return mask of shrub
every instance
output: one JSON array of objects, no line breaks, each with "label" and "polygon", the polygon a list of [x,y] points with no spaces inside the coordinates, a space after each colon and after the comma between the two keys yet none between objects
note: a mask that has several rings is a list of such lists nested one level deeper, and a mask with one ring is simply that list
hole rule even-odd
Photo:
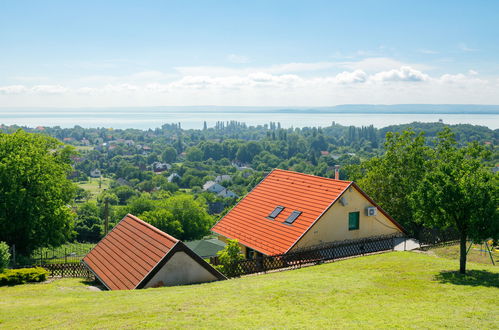
[{"label": "shrub", "polygon": [[8,269],[1,273],[0,274],[0,286],[5,285],[12,285],[21,284],[29,282],[40,282],[45,281],[49,273],[48,271],[40,267],[34,268],[12,269]]},{"label": "shrub", "polygon": [[237,276],[240,274],[238,266],[239,261],[244,260],[244,258],[240,251],[239,245],[237,240],[228,240],[226,245],[224,249],[218,252],[219,260],[221,265],[215,268],[228,277],[232,277]]},{"label": "shrub", "polygon": [[9,248],[9,246],[4,242],[0,242],[0,272],[2,272],[8,266],[10,257]]}]

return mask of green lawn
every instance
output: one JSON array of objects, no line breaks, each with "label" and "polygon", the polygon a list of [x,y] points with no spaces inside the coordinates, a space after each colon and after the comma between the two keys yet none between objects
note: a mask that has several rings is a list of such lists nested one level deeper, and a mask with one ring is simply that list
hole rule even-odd
[{"label": "green lawn", "polygon": [[[486,264],[493,265],[489,254],[486,249],[485,245],[473,244],[467,256],[467,260],[473,262]],[[434,253],[438,256],[455,260],[459,260],[460,253],[460,249],[459,244],[455,244],[455,245],[433,248],[429,250],[430,253]],[[499,267],[499,252],[495,252],[498,250],[494,250],[489,246],[491,250],[493,259],[495,264]],[[469,248],[469,242],[466,247]]]},{"label": "green lawn", "polygon": [[74,146],[77,151],[90,151],[94,149],[94,146]]},{"label": "green lawn", "polygon": [[497,305],[499,298],[499,267],[469,263],[470,275],[464,278],[452,273],[458,266],[457,262],[433,256],[408,252],[394,252],[363,257],[290,271],[242,278],[207,284],[131,291],[97,292],[90,290],[87,284],[78,279],[66,279],[45,283],[0,288],[0,327],[7,328],[91,328],[135,328],[146,327],[179,328],[364,328],[441,328],[445,327],[485,329],[499,328]]},{"label": "green lawn", "polygon": [[111,181],[111,179],[107,178],[102,178],[101,185],[101,187],[99,187],[99,178],[92,178],[90,177],[88,181],[81,182],[77,185],[82,188],[89,191],[91,193],[91,197],[90,200],[95,200],[97,195],[106,189],[108,189]]}]

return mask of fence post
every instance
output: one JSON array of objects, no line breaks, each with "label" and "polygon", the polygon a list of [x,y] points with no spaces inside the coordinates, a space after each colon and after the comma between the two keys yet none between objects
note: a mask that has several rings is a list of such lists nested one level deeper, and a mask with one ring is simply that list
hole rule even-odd
[{"label": "fence post", "polygon": [[67,255],[66,246],[64,249],[65,263],[67,263]]},{"label": "fence post", "polygon": [[16,257],[15,244],[13,244],[12,247],[12,253],[13,267],[16,268]]}]

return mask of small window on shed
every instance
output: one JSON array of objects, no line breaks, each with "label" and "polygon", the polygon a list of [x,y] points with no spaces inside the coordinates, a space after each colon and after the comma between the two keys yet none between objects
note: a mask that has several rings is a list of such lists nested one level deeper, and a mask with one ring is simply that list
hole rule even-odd
[{"label": "small window on shed", "polygon": [[283,206],[277,206],[270,214],[267,218],[274,219],[281,213],[284,208]]},{"label": "small window on shed", "polygon": [[358,230],[359,228],[359,222],[360,212],[350,212],[349,215],[349,230]]},{"label": "small window on shed", "polygon": [[291,224],[300,216],[302,212],[298,211],[293,211],[290,215],[285,221],[285,223],[290,224]]}]

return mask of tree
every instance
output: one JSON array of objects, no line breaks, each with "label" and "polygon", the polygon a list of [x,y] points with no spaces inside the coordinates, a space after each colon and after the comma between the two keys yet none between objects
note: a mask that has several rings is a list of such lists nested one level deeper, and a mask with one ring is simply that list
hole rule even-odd
[{"label": "tree", "polygon": [[175,161],[177,157],[177,153],[176,149],[170,146],[167,146],[162,153],[161,157],[164,162],[170,163]]},{"label": "tree", "polygon": [[227,276],[231,277],[239,275],[238,267],[238,263],[242,260],[244,260],[244,256],[241,253],[239,245],[237,240],[232,240],[228,239],[226,247],[222,250],[217,253],[221,264],[220,270]]},{"label": "tree", "polygon": [[162,208],[149,211],[147,211],[141,214],[140,218],[145,221],[149,223],[159,229],[177,238],[183,237],[183,231],[181,222],[173,216],[172,212],[167,209]]},{"label": "tree", "polygon": [[77,216],[74,229],[76,233],[76,240],[80,242],[98,242],[102,236],[103,228],[102,221],[99,216],[99,208],[95,202],[88,202],[80,205],[76,212]]},{"label": "tree", "polygon": [[21,129],[12,134],[0,133],[0,240],[16,246],[16,250],[23,254],[28,254],[35,248],[49,245],[56,246],[66,241],[72,235],[72,226],[74,215],[70,208],[75,192],[75,185],[66,178],[72,170],[70,163],[70,157],[73,153],[72,148],[64,145],[55,139],[44,135],[26,133]]},{"label": "tree", "polygon": [[0,241],[0,273],[2,273],[4,269],[8,266],[10,259],[9,246],[4,242]]},{"label": "tree", "polygon": [[499,186],[497,177],[484,167],[483,160],[487,154],[484,148],[475,143],[459,149],[450,129],[446,128],[438,135],[437,146],[434,151],[425,176],[418,188],[411,196],[416,219],[428,225],[440,227],[454,227],[460,232],[460,273],[464,274],[466,270],[466,243],[467,239],[479,241],[489,238],[497,239],[499,235],[499,220],[497,207],[499,200]]},{"label": "tree", "polygon": [[414,218],[414,210],[411,203],[411,195],[417,188],[425,174],[426,165],[429,155],[429,149],[425,144],[425,140],[422,133],[416,135],[413,131],[408,130],[401,133],[387,133],[385,145],[386,153],[380,157],[375,157],[361,164],[360,171],[356,171],[351,165],[349,169],[349,174],[364,175],[360,177],[349,177],[359,182],[359,186],[396,220],[404,226],[409,233],[417,236],[422,224],[417,223]]},{"label": "tree", "polygon": [[191,147],[186,150],[186,159],[189,161],[201,161],[203,158],[203,154],[202,150],[197,147]]},{"label": "tree", "polygon": [[191,240],[200,239],[205,235],[209,233],[209,230],[213,224],[213,219],[207,212],[206,207],[206,203],[202,198],[194,199],[193,195],[182,194],[178,194],[164,201],[164,208],[171,212],[173,219],[181,223],[183,232],[179,238],[183,240]]}]

